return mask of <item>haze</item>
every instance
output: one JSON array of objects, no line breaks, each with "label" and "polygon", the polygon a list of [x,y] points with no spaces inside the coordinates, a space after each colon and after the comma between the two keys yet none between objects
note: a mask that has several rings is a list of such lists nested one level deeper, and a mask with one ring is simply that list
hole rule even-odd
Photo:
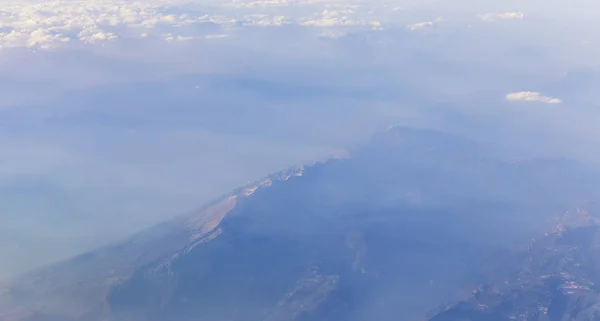
[{"label": "haze", "polygon": [[116,241],[143,228],[192,209],[236,187],[288,166],[326,158],[393,124],[440,129],[483,140],[523,154],[564,156],[594,163],[598,160],[600,97],[600,24],[595,20],[600,4],[591,0],[561,1],[372,1],[323,0],[145,1],[1,1],[0,6],[0,251],[0,279]]}]

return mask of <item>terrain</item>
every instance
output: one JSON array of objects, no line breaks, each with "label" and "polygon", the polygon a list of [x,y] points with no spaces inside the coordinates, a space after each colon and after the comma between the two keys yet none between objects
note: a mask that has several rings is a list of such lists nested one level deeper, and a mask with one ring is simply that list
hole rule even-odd
[{"label": "terrain", "polygon": [[538,321],[569,320],[587,321],[600,320],[600,273],[600,221],[586,213],[577,213],[572,216],[568,214],[566,222],[561,222],[556,228],[539,239],[533,240],[528,249],[507,260],[505,279],[498,279],[498,274],[489,276],[496,278],[496,282],[484,283],[474,290],[472,297],[467,300],[449,305],[433,317],[430,321],[471,320],[534,320]]},{"label": "terrain", "polygon": [[600,193],[599,173],[582,164],[564,159],[520,159],[498,154],[493,147],[449,134],[394,126],[351,152],[349,157],[291,168],[239,189],[194,212],[183,215],[124,241],[21,276],[0,287],[0,319],[10,321],[77,321],[300,320],[436,320],[535,320],[598,319],[594,313],[597,248],[595,214]]}]

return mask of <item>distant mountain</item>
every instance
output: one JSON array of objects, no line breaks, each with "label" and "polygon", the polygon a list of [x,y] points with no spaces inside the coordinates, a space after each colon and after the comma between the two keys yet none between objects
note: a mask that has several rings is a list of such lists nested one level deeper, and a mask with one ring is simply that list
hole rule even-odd
[{"label": "distant mountain", "polygon": [[[87,321],[148,321],[229,320],[233,321],[394,320],[469,320],[470,314],[460,314],[462,308],[480,311],[470,298],[472,289],[499,279],[508,280],[521,261],[522,247],[556,223],[555,218],[569,209],[584,207],[593,212],[600,193],[599,175],[582,165],[565,159],[515,160],[494,154],[489,147],[445,133],[393,127],[351,153],[350,157],[290,169],[239,189],[199,210],[153,228],[122,243],[82,255],[54,266],[25,275],[7,284],[0,294],[0,319],[26,321],[66,320]],[[543,264],[533,268],[541,274]]]},{"label": "distant mountain", "polygon": [[[527,250],[512,257],[506,257],[505,266],[510,268],[506,279],[482,285],[473,291],[473,296],[468,300],[450,305],[430,319],[430,321],[472,321],[531,320],[539,321],[570,320],[585,321],[600,320],[600,229],[599,220],[588,216],[587,213],[577,213],[574,221],[558,224],[555,230],[532,242]],[[498,279],[498,274],[489,276]]]}]

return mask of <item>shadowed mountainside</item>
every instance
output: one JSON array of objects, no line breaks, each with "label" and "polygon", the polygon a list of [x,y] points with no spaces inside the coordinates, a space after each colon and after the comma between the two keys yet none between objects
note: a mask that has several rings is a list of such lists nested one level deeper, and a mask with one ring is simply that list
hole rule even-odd
[{"label": "shadowed mountainside", "polygon": [[494,321],[523,320],[539,321],[572,320],[584,321],[600,320],[600,256],[600,220],[590,217],[586,212],[567,217],[571,220],[561,223],[551,232],[538,239],[533,240],[527,250],[506,259],[504,266],[511,273],[506,273],[506,278],[499,278],[498,274],[490,275],[496,279],[482,285],[475,289],[471,298],[465,301],[446,306],[443,310],[433,317],[429,321]]},{"label": "shadowed mountainside", "polygon": [[351,157],[292,169],[236,191],[200,210],[154,228],[120,244],[83,255],[55,266],[28,274],[8,284],[0,295],[0,315],[3,319],[35,321],[58,320],[96,321],[279,320],[420,320],[439,303],[468,299],[472,288],[490,279],[490,272],[497,277],[505,274],[492,263],[512,259],[520,246],[552,225],[552,218],[568,209],[583,206],[594,210],[594,202],[600,195],[597,174],[574,162],[558,159],[508,161],[488,152],[487,147],[449,134],[395,127],[375,137],[366,145],[352,152]]}]

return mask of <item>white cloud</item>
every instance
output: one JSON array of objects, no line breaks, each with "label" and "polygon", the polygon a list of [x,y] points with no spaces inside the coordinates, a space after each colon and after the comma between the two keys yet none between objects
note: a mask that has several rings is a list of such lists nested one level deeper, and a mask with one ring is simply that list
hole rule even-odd
[{"label": "white cloud", "polygon": [[119,37],[115,34],[110,32],[106,32],[99,30],[96,28],[88,28],[90,29],[85,29],[81,31],[78,35],[80,41],[88,43],[94,43],[100,41],[104,41],[113,40]]},{"label": "white cloud", "polygon": [[[115,0],[69,0],[40,2],[32,0],[15,1],[3,0],[0,3],[0,47],[5,48],[25,47],[46,48],[57,47],[68,42],[93,44],[127,37],[145,38],[151,36],[162,37],[166,34],[177,34],[181,32],[181,27],[211,23],[221,26],[224,31],[231,31],[241,27],[276,27],[292,24],[314,27],[352,27],[374,29],[383,29],[382,22],[372,19],[372,6],[361,5],[343,0],[251,0],[217,1],[200,4],[192,0],[147,0],[143,1]],[[205,38],[205,34],[197,28],[190,28],[194,33],[182,38]],[[179,36],[167,37],[171,40],[182,40]]]},{"label": "white cloud", "polygon": [[237,1],[233,0],[231,5],[234,7],[241,8],[253,8],[257,7],[278,6],[286,6],[291,4],[300,2],[301,3],[303,1],[285,0],[276,0],[242,1]]},{"label": "white cloud", "polygon": [[434,23],[430,21],[426,22],[421,22],[413,24],[407,26],[408,29],[413,31],[418,30],[419,30],[431,27],[435,24]]},{"label": "white cloud", "polygon": [[290,23],[289,19],[284,16],[271,16],[264,14],[256,14],[252,15],[248,15],[244,16],[244,20],[243,24],[246,26],[261,26],[266,27],[281,26]]},{"label": "white cloud", "polygon": [[304,26],[315,27],[345,27],[358,26],[369,27],[375,29],[381,29],[382,23],[379,21],[370,20],[356,14],[355,10],[351,8],[344,8],[341,10],[332,10],[330,9],[324,10],[319,14],[313,15],[313,16],[300,19],[300,24]]},{"label": "white cloud", "polygon": [[553,97],[545,96],[538,92],[523,91],[519,92],[510,93],[506,95],[506,100],[510,101],[519,102],[538,102],[550,104],[559,104],[563,102],[559,99]]},{"label": "white cloud", "polygon": [[323,27],[346,26],[358,25],[362,22],[349,18],[348,16],[353,13],[352,10],[337,11],[329,10],[324,10],[321,14],[315,17],[309,18],[305,18],[301,24],[305,26]]},{"label": "white cloud", "polygon": [[485,21],[509,20],[520,20],[524,18],[524,13],[520,12],[506,12],[502,13],[487,13],[479,15],[478,18]]},{"label": "white cloud", "polygon": [[[11,3],[0,1],[0,14],[2,14],[0,22],[0,47],[6,48],[25,47],[52,48],[72,40],[87,43],[94,43],[113,40],[122,36],[127,37],[136,37],[161,36],[165,33],[173,32],[176,28],[193,24],[210,22],[218,24],[233,24],[238,21],[231,17],[226,17],[216,14],[212,15],[188,13],[172,13],[178,10],[178,6],[193,3],[188,0],[184,0],[174,3],[163,0],[148,0],[144,2],[136,2],[121,0],[93,1],[75,0],[35,2],[25,0]],[[175,36],[176,40],[181,40],[179,36]]]},{"label": "white cloud", "polygon": [[48,48],[49,43],[58,42],[66,42],[70,41],[70,38],[60,34],[53,34],[47,30],[39,28],[31,32],[28,36],[27,45],[31,47],[38,45],[42,48]]},{"label": "white cloud", "polygon": [[36,3],[21,2],[0,4],[0,9],[4,14],[2,18],[2,28],[11,31],[0,34],[0,47],[29,47],[50,48],[72,40],[77,40],[88,43],[117,39],[116,27],[124,25],[128,23],[141,21],[153,15],[151,6],[134,3],[129,4],[122,1],[99,2],[95,1],[52,1]]},{"label": "white cloud", "polygon": [[169,42],[176,41],[187,41],[192,40],[195,38],[191,36],[189,36],[173,35],[172,33],[168,33],[164,35],[165,40]]}]

